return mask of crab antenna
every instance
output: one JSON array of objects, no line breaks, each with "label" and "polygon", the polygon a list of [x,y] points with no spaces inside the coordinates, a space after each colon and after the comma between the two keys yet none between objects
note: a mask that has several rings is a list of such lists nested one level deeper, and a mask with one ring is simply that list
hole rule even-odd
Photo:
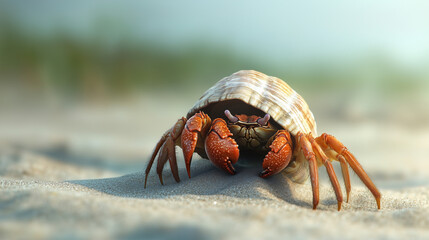
[{"label": "crab antenna", "polygon": [[257,121],[260,125],[265,126],[268,122],[270,118],[270,116],[267,112],[263,118],[259,118]]},{"label": "crab antenna", "polygon": [[229,110],[225,110],[224,112],[228,119],[233,123],[237,122],[238,120],[238,118],[232,115]]}]

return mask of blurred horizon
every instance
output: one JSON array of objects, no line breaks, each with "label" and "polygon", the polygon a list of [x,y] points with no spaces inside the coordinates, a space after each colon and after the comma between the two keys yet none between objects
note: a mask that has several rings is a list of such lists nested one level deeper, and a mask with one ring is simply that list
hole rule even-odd
[{"label": "blurred horizon", "polygon": [[61,107],[79,105],[97,104],[108,105],[112,102],[130,103],[141,97],[155,104],[159,97],[182,98],[191,103],[197,99],[206,89],[222,78],[242,69],[253,69],[283,79],[307,100],[313,110],[321,115],[325,112],[338,118],[345,111],[351,112],[352,120],[358,111],[364,111],[367,116],[384,115],[383,119],[408,117],[423,122],[429,117],[424,111],[429,100],[426,93],[429,89],[429,31],[425,25],[429,18],[426,13],[429,3],[419,1],[343,2],[328,2],[323,4],[316,1],[310,1],[311,5],[294,1],[261,3],[256,1],[236,2],[220,1],[213,3],[202,4],[195,1],[173,2],[168,3],[156,1],[127,1],[120,3],[113,1],[102,1],[63,3],[52,1],[40,1],[36,4],[10,1],[0,2],[0,107],[11,108],[36,105]]}]

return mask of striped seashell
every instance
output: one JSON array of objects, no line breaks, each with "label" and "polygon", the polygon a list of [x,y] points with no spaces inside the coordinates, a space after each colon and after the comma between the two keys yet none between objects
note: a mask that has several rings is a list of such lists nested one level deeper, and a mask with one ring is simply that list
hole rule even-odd
[{"label": "striped seashell", "polygon": [[[225,118],[223,111],[227,109],[234,114],[243,114],[263,116],[267,112],[279,127],[288,130],[294,136],[299,132],[310,133],[315,137],[317,136],[316,123],[313,115],[304,99],[286,83],[282,80],[253,70],[242,70],[222,79],[204,93],[187,114],[188,118],[199,111],[203,111],[213,119],[217,117]],[[304,182],[309,176],[308,167],[308,163],[301,151],[295,151],[294,159],[283,172],[293,181],[300,183]]]},{"label": "striped seashell", "polygon": [[[260,72],[252,70],[242,70],[222,79],[204,93],[202,97],[198,100],[188,113],[187,117],[191,116],[198,111],[203,110],[211,116],[210,112],[213,108],[213,104],[231,100],[239,100],[265,113],[268,113],[275,122],[295,136],[300,131],[304,133],[312,133],[313,136],[317,136],[316,123],[313,115],[304,99],[286,83],[282,80],[278,78],[266,75]],[[233,114],[241,114],[246,112],[235,112],[230,109]],[[233,108],[232,103],[224,109],[221,109],[222,112],[229,107]],[[244,107],[238,107],[239,111]],[[225,117],[221,113],[219,117]],[[208,110],[204,108],[212,107]]]}]

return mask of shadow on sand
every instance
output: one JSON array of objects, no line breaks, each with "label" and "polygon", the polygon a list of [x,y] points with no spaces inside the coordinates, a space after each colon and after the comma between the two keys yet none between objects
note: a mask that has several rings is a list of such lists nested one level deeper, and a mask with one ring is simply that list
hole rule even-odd
[{"label": "shadow on sand", "polygon": [[[263,179],[258,176],[261,167],[236,167],[237,174],[232,176],[215,168],[209,161],[200,160],[194,162],[191,170],[192,178],[188,179],[185,168],[179,168],[179,173],[181,176],[181,181],[176,183],[168,168],[164,169],[164,185],[162,186],[155,171],[151,171],[148,180],[147,188],[144,189],[144,171],[113,178],[78,180],[70,180],[69,183],[81,185],[113,196],[135,198],[160,199],[186,195],[222,195],[235,198],[260,199],[268,199],[274,196],[289,203],[307,208],[311,208],[310,199],[307,203],[296,198],[290,181],[280,174],[271,177],[267,179]],[[267,189],[271,194],[271,196],[265,196]]]}]

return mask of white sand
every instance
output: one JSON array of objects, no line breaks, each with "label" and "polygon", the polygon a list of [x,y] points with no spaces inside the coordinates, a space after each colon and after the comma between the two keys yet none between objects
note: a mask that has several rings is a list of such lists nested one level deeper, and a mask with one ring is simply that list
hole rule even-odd
[{"label": "white sand", "polygon": [[[312,195],[309,181],[302,185],[293,183],[280,174],[267,180],[257,177],[260,167],[238,168],[239,174],[231,176],[212,166],[209,161],[195,158],[192,164],[192,179],[187,179],[182,157],[178,158],[181,183],[175,183],[168,166],[164,171],[165,186],[161,186],[154,169],[149,177],[147,189],[143,189],[143,171],[151,149],[159,136],[158,132],[145,135],[139,131],[113,131],[108,124],[105,130],[97,132],[75,131],[84,127],[72,121],[69,131],[50,122],[33,127],[17,122],[15,126],[27,126],[25,131],[8,131],[14,121],[9,121],[7,127],[4,123],[0,127],[0,234],[2,239],[213,239],[304,239],[308,238],[331,239],[429,239],[429,163],[428,159],[429,133],[427,129],[410,130],[397,127],[369,123],[352,127],[348,125],[324,128],[334,130],[335,134],[353,151],[382,193],[382,207],[379,211],[371,194],[353,173],[351,199],[349,203],[343,203],[342,211],[338,212],[334,194],[328,181],[324,169],[319,169],[322,179],[320,192],[321,200],[316,212],[311,207]],[[45,126],[50,131],[42,131],[41,125]],[[138,124],[138,118],[129,124]],[[127,167],[117,170],[122,164]],[[140,131],[151,131],[148,127]],[[148,145],[139,152],[143,144]],[[97,138],[102,131],[104,136]]]}]

